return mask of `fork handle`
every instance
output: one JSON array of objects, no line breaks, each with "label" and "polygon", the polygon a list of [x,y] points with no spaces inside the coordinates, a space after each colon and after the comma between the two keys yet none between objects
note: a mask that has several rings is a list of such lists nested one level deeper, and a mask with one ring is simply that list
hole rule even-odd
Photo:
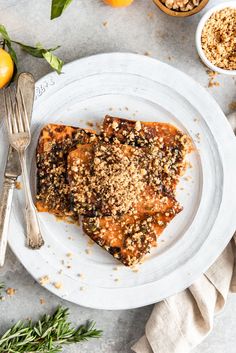
[{"label": "fork handle", "polygon": [[4,266],[7,244],[8,230],[11,211],[12,200],[13,198],[13,194],[15,186],[15,179],[5,178],[3,183],[2,190],[0,197],[1,202],[0,207],[0,267]]},{"label": "fork handle", "polygon": [[20,151],[19,154],[20,163],[21,163],[23,181],[25,194],[26,206],[25,211],[27,230],[27,244],[30,248],[35,249],[39,249],[44,243],[40,230],[39,223],[37,215],[37,212],[32,199],[27,170],[25,154],[25,151]]}]

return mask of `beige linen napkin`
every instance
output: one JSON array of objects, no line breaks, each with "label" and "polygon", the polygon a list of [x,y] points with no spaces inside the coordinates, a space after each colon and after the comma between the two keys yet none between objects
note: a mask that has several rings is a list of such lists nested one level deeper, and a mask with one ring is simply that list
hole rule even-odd
[{"label": "beige linen napkin", "polygon": [[221,255],[205,274],[204,274],[192,285],[187,289],[161,302],[156,304],[150,317],[146,325],[145,334],[132,348],[135,353],[188,353],[195,347],[204,340],[204,338],[211,332],[213,326],[214,314],[220,311],[224,306],[229,290],[236,292],[236,263],[235,259],[236,249],[236,234],[235,236]]}]

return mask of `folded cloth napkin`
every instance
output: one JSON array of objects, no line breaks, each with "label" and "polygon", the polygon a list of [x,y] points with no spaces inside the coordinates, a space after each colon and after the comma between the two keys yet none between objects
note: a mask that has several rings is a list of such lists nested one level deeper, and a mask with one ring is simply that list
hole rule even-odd
[{"label": "folded cloth napkin", "polygon": [[195,347],[202,342],[207,335],[211,332],[213,326],[214,314],[220,311],[224,306],[229,290],[236,292],[236,261],[235,257],[236,251],[236,233],[235,236],[221,255],[205,274],[204,274],[192,285],[187,289],[161,302],[156,304],[150,317],[146,325],[145,334],[131,349],[137,353],[188,353]]}]

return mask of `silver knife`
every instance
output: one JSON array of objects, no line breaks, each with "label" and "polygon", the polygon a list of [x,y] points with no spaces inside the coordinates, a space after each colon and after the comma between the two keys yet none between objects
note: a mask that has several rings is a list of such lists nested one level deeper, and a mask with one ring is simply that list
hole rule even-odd
[{"label": "silver knife", "polygon": [[[11,210],[13,197],[13,192],[16,186],[17,179],[21,174],[21,169],[18,155],[17,151],[10,147],[9,146],[5,170],[4,173],[4,179],[2,189],[0,195],[1,204],[0,205],[0,267],[4,266],[7,243],[8,230]],[[21,91],[24,97],[25,105],[28,115],[31,119],[33,106],[35,89],[35,82],[33,76],[29,73],[22,73],[17,77],[16,88],[16,96],[20,94],[19,92]]]}]

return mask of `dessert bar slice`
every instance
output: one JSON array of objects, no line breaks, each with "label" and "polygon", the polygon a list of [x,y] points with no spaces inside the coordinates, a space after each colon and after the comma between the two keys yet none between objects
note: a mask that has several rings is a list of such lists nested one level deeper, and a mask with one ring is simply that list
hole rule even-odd
[{"label": "dessert bar slice", "polygon": [[80,144],[89,143],[96,140],[97,138],[94,132],[90,130],[86,130],[75,127],[53,124],[47,124],[41,131],[39,138],[36,152],[37,174],[37,185],[36,206],[39,212],[49,212],[57,216],[66,217],[74,215],[71,209],[70,190],[67,178],[67,157],[69,152]]},{"label": "dessert bar slice", "polygon": [[104,120],[101,137],[108,143],[119,143],[131,145],[133,146],[144,147],[151,149],[151,153],[156,155],[156,161],[159,161],[160,168],[158,171],[158,176],[154,173],[150,174],[153,178],[153,183],[160,183],[160,186],[165,193],[174,193],[180,176],[186,171],[186,164],[185,159],[186,155],[192,151],[192,144],[190,139],[188,136],[171,124],[159,122],[145,122],[135,121],[113,117],[107,115]]}]

